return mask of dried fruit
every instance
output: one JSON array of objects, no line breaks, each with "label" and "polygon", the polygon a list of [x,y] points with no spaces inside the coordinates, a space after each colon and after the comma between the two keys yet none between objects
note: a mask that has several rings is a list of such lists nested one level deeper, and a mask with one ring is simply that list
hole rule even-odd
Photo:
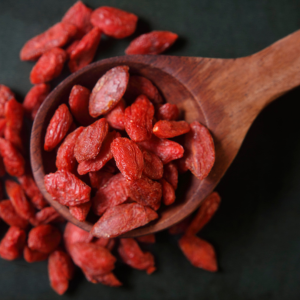
[{"label": "dried fruit", "polygon": [[93,210],[96,215],[101,215],[109,208],[120,204],[126,201],[128,197],[129,192],[128,187],[128,183],[121,173],[115,175],[103,186],[99,188],[94,198],[92,198]]},{"label": "dried fruit", "polygon": [[158,120],[162,120],[175,121],[179,118],[179,110],[177,106],[178,105],[167,103],[159,107],[156,113],[156,116]]},{"label": "dried fruit", "polygon": [[15,130],[19,133],[21,131],[23,124],[23,118],[24,112],[22,104],[18,102],[13,98],[12,99],[5,103],[5,109],[6,127],[9,127]]},{"label": "dried fruit", "polygon": [[74,265],[69,255],[63,251],[59,250],[55,250],[49,257],[48,264],[48,269],[50,284],[53,289],[60,295],[64,294],[68,288],[69,284],[69,279],[70,281],[73,277],[74,273]]},{"label": "dried fruit", "polygon": [[88,106],[90,94],[90,91],[86,88],[80,85],[74,85],[71,91],[69,98],[69,104],[71,112],[77,121],[81,124],[85,126],[92,124],[95,120],[89,115]]},{"label": "dried fruit", "polygon": [[0,117],[4,117],[5,113],[5,106],[6,102],[7,102],[12,99],[16,97],[15,96],[14,94],[7,86],[0,84]]},{"label": "dried fruit", "polygon": [[76,142],[78,138],[84,129],[84,127],[79,127],[68,135],[60,146],[57,152],[56,161],[56,166],[58,170],[66,170],[73,173],[76,169],[77,163],[76,159],[74,155],[74,150]]},{"label": "dried fruit", "polygon": [[77,161],[80,163],[83,161],[89,160],[95,158],[98,154],[100,150],[102,143],[108,132],[108,125],[105,118],[101,118],[89,126],[84,129],[78,138],[75,145],[74,152]]},{"label": "dried fruit", "polygon": [[178,170],[176,164],[172,162],[169,163],[165,165],[164,164],[164,169],[163,178],[167,180],[166,181],[172,185],[175,191],[177,189],[178,181]]},{"label": "dried fruit", "polygon": [[33,205],[28,201],[23,191],[23,190],[19,184],[11,180],[6,180],[5,182],[5,186],[7,194],[13,206],[18,215],[27,220],[34,218],[35,212]]},{"label": "dried fruit", "polygon": [[96,275],[88,273],[83,270],[87,280],[93,283],[99,283],[112,287],[117,287],[122,286],[122,284],[116,277],[112,272],[102,275]]},{"label": "dried fruit", "polygon": [[73,206],[85,203],[90,200],[90,196],[91,188],[73,174],[65,170],[58,170],[57,172],[48,174],[44,178],[45,186],[47,191],[52,197],[56,201],[63,205]]},{"label": "dried fruit", "polygon": [[209,271],[214,272],[218,270],[215,252],[213,246],[208,242],[201,239],[196,236],[190,235],[184,235],[179,241],[179,245],[182,251],[187,258],[193,266]]},{"label": "dried fruit", "polygon": [[186,133],[190,131],[190,126],[187,122],[183,121],[174,121],[160,120],[155,124],[153,128],[153,132],[157,137],[162,138],[172,138]]},{"label": "dried fruit", "polygon": [[147,234],[149,235],[140,236],[136,238],[139,242],[146,243],[155,243],[156,239],[155,240],[155,235],[153,234]]},{"label": "dried fruit", "polygon": [[72,52],[77,46],[80,41],[81,40],[74,40],[65,50],[66,53],[68,57],[69,58]]},{"label": "dried fruit", "polygon": [[144,166],[144,162],[143,155],[141,151],[137,145],[132,141],[126,138],[119,137],[115,139],[111,144],[111,152],[112,152],[118,168],[127,180],[135,180],[141,178]]},{"label": "dried fruit", "polygon": [[49,255],[48,253],[44,253],[30,249],[28,246],[25,246],[23,253],[24,258],[26,262],[30,263],[40,261],[46,260],[47,259]]},{"label": "dried fruit", "polygon": [[121,99],[125,92],[129,79],[128,66],[118,66],[111,69],[104,74],[98,81],[93,89],[90,97],[89,106],[89,112],[91,116],[95,118],[99,116],[107,113],[114,108]]},{"label": "dried fruit", "polygon": [[42,224],[30,230],[29,234],[28,235],[28,246],[30,249],[44,253],[50,253],[54,251],[58,246],[61,240],[61,234],[59,230],[55,227],[49,224]]},{"label": "dried fruit", "polygon": [[160,183],[155,181],[153,181],[145,176],[143,176],[143,177],[137,180],[131,182],[129,186],[129,195],[131,199],[142,205],[151,207],[152,209],[157,210],[159,209],[161,203],[162,193],[162,187]]},{"label": "dried fruit", "polygon": [[173,204],[176,198],[175,193],[175,191],[172,185],[164,179],[161,179],[160,181],[162,188],[162,196],[163,202],[165,205],[169,205]]},{"label": "dried fruit", "polygon": [[111,151],[110,146],[114,139],[121,136],[118,132],[113,131],[108,133],[107,134],[102,144],[100,151],[97,156],[93,159],[82,161],[79,165],[77,170],[80,175],[83,175],[89,173],[87,172],[92,172],[100,170],[107,162],[113,158],[113,155]]},{"label": "dried fruit", "polygon": [[30,74],[30,80],[32,84],[39,84],[43,83],[48,82],[60,75],[67,57],[66,53],[63,49],[59,48],[52,48],[43,54],[33,68]]},{"label": "dried fruit", "polygon": [[6,127],[6,119],[4,118],[0,118],[0,137],[3,137],[4,136],[4,132]]},{"label": "dried fruit", "polygon": [[144,34],[134,39],[127,48],[126,47],[125,53],[129,55],[136,54],[159,54],[166,50],[167,49],[175,42],[178,37],[178,35],[174,33],[167,31],[152,31],[152,32]]},{"label": "dried fruit", "polygon": [[125,93],[124,98],[129,100],[134,99],[141,95],[145,95],[149,100],[156,104],[162,103],[164,101],[163,100],[158,90],[153,84],[150,80],[142,76],[132,75],[134,76],[130,76],[130,77],[127,88]]},{"label": "dried fruit", "polygon": [[16,130],[10,127],[6,126],[4,132],[4,136],[7,141],[10,141],[13,146],[18,150],[23,153],[24,152],[24,148],[22,139],[19,131]]},{"label": "dried fruit", "polygon": [[25,231],[15,226],[11,226],[1,241],[0,246],[0,257],[7,260],[13,260],[21,256],[26,240],[26,235]]},{"label": "dried fruit", "polygon": [[92,10],[86,6],[80,1],[78,1],[71,7],[70,7],[63,17],[62,19],[62,23],[68,23],[74,25],[77,29],[77,33],[75,37],[79,39],[81,38],[93,28],[93,27],[90,21]]},{"label": "dried fruit", "polygon": [[35,218],[37,225],[46,224],[50,223],[51,222],[55,222],[55,221],[60,219],[61,217],[61,216],[51,205],[50,207],[46,207],[42,209],[38,212],[36,213]]},{"label": "dried fruit", "polygon": [[113,176],[111,173],[100,170],[95,172],[90,172],[89,174],[90,182],[92,187],[98,189],[106,184]]},{"label": "dried fruit", "polygon": [[96,27],[93,28],[93,29],[84,36],[74,48],[70,54],[70,59],[68,64],[69,68],[72,73],[77,71],[88,65],[93,59],[100,41],[101,37],[101,30]]},{"label": "dried fruit", "polygon": [[125,129],[124,120],[125,107],[125,103],[123,99],[121,99],[117,105],[108,113],[105,116],[105,117],[107,121],[110,126],[111,127],[118,130],[123,130]]},{"label": "dried fruit", "polygon": [[27,220],[18,215],[12,204],[10,200],[4,200],[0,202],[0,218],[6,223],[11,226],[15,226],[18,227],[22,229],[26,229],[27,228],[29,224]]},{"label": "dried fruit", "polygon": [[130,138],[134,141],[139,142],[150,139],[152,135],[152,124],[154,113],[154,108],[152,104],[145,95],[140,95],[133,104],[125,109],[124,121],[125,125],[125,129]]},{"label": "dried fruit", "polygon": [[20,55],[21,60],[35,60],[39,58],[43,54],[49,50],[56,47],[61,47],[65,45],[73,37],[74,37],[77,32],[77,28],[72,24],[66,23],[61,22],[56,24],[43,33],[33,38],[26,42],[26,43],[21,50]]},{"label": "dried fruit", "polygon": [[136,26],[138,18],[137,16],[131,13],[115,8],[106,6],[102,6],[93,11],[91,18],[91,23],[95,26],[99,27],[106,35],[116,38],[121,39],[129,36],[135,32]]},{"label": "dried fruit", "polygon": [[186,165],[191,172],[199,179],[202,180],[207,177],[213,166],[215,161],[215,154],[214,143],[211,134],[207,128],[196,121],[195,121],[190,124],[191,129],[189,133],[185,136],[185,151]]},{"label": "dried fruit", "polygon": [[86,218],[88,214],[92,204],[89,200],[89,202],[74,206],[71,206],[69,209],[70,214],[78,220],[81,221],[85,221]]},{"label": "dried fruit", "polygon": [[48,125],[46,135],[45,137],[44,150],[49,151],[53,150],[63,139],[66,135],[73,122],[73,119],[71,114],[66,104],[61,104],[55,112]]},{"label": "dried fruit", "polygon": [[139,204],[133,203],[123,204],[109,208],[103,215],[94,225],[91,231],[91,235],[98,237],[112,238],[120,235],[131,230],[144,225],[157,218],[158,217],[157,213],[148,207],[145,207]]},{"label": "dried fruit", "polygon": [[171,141],[167,139],[160,139],[153,135],[152,136],[150,140],[143,141],[138,143],[138,145],[155,154],[162,160],[163,164],[166,164],[171,161],[179,158],[183,157],[184,152],[184,148],[179,144],[173,141]]},{"label": "dried fruit", "polygon": [[145,253],[141,250],[137,242],[132,238],[124,238],[120,239],[120,244],[118,250],[119,254],[124,262],[133,268],[140,270],[146,270],[147,274],[149,274],[153,273],[156,269],[153,255],[149,252],[145,252]]},{"label": "dried fruit", "polygon": [[143,174],[150,178],[150,179],[157,180],[163,177],[164,167],[162,162],[159,157],[155,155],[156,154],[144,150],[143,152],[144,162],[144,167]]}]

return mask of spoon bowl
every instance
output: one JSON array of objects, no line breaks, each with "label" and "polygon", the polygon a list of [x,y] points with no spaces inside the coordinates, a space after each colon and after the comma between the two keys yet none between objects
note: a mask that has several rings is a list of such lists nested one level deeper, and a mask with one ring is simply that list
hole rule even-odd
[{"label": "spoon bowl", "polygon": [[237,153],[248,130],[259,112],[268,104],[279,96],[300,84],[300,32],[297,31],[267,48],[251,56],[235,59],[219,59],[188,57],[140,55],[118,57],[107,59],[94,63],[71,75],[55,88],[43,103],[36,116],[32,129],[30,149],[31,161],[33,173],[38,186],[47,201],[69,221],[90,232],[93,223],[88,221],[80,222],[71,215],[66,207],[53,200],[46,190],[44,184],[44,176],[50,172],[55,172],[55,153],[43,151],[43,147],[46,130],[51,118],[60,104],[67,103],[70,92],[74,85],[79,84],[91,89],[105,72],[118,65],[125,65],[129,66],[131,74],[141,75],[151,80],[158,88],[167,102],[175,104],[179,107],[183,114],[184,119],[189,123],[196,120],[208,127],[214,138],[216,153],[216,162],[208,177],[201,181],[195,177],[184,174],[183,183],[179,196],[174,204],[159,210],[159,218],[143,227],[133,230],[123,235],[125,237],[133,237],[153,233],[167,228],[183,219],[195,210],[201,203],[213,190],[227,170]]}]

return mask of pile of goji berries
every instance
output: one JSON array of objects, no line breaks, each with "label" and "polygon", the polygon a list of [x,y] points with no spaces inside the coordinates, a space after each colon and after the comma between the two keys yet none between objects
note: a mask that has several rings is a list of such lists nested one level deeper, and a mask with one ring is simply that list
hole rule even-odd
[{"label": "pile of goji berries", "polygon": [[[153,254],[142,251],[138,243],[154,243],[156,238],[153,234],[137,238],[115,239],[118,235],[148,223],[158,217],[161,198],[164,206],[175,202],[175,192],[178,182],[178,172],[191,171],[200,181],[208,175],[214,163],[215,156],[213,140],[207,128],[197,122],[190,124],[179,120],[180,112],[176,105],[163,102],[163,98],[152,82],[142,76],[130,75],[128,66],[115,67],[101,77],[92,91],[76,84],[71,91],[68,104],[59,105],[47,129],[44,147],[45,151],[57,151],[56,165],[57,172],[45,176],[45,186],[54,199],[69,207],[70,213],[80,221],[84,221],[90,211],[101,217],[89,233],[68,222],[64,228],[60,224],[66,222],[45,200],[37,187],[31,174],[24,132],[24,115],[33,121],[39,108],[51,90],[48,82],[60,74],[66,61],[72,73],[91,63],[93,59],[102,34],[118,39],[127,37],[135,31],[138,18],[134,14],[110,7],[101,7],[93,11],[78,0],[67,12],[59,23],[27,42],[22,49],[20,55],[21,60],[38,60],[30,73],[30,81],[35,84],[25,97],[23,105],[16,101],[14,93],[6,86],[0,84],[0,176],[7,174],[13,177],[4,181],[8,200],[4,199],[0,188],[0,218],[10,226],[0,244],[0,257],[11,261],[22,256],[29,263],[48,259],[48,270],[51,287],[59,294],[65,293],[74,274],[74,264],[80,267],[88,281],[113,286],[123,285],[112,272],[117,258],[110,253],[116,246],[118,250],[119,258],[131,267],[151,273],[156,270]],[[180,248],[194,266],[211,271],[218,270],[214,248],[196,235],[211,218],[219,206],[220,198],[217,193],[212,193],[202,204],[192,221],[190,217],[168,229],[171,234],[183,234],[179,241]],[[134,39],[125,51],[126,54],[159,54],[172,45],[177,38],[176,34],[165,31],[154,31]],[[186,134],[183,145],[169,139]],[[84,174],[89,174],[88,181],[83,178]]]}]

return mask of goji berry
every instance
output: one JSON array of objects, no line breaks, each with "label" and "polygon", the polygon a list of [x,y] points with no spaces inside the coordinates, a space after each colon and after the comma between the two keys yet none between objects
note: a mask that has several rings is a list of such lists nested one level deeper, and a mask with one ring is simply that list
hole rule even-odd
[{"label": "goji berry", "polygon": [[106,35],[116,38],[121,39],[130,36],[135,31],[138,18],[137,16],[133,14],[120,9],[115,8],[106,6],[102,6],[93,11],[91,18],[91,23],[95,26],[99,27]]},{"label": "goji berry", "polygon": [[146,243],[151,243],[151,244],[156,242],[155,235],[153,234],[147,234],[149,235],[140,236],[136,238],[139,242]]},{"label": "goji berry", "polygon": [[45,186],[47,191],[52,197],[56,201],[57,201],[63,205],[73,206],[85,203],[90,200],[90,196],[91,188],[73,174],[65,170],[58,170],[57,172],[48,174],[44,178]]},{"label": "goji berry", "polygon": [[154,108],[152,104],[145,95],[140,95],[133,104],[125,109],[124,121],[125,125],[125,129],[130,138],[134,141],[139,142],[150,139],[152,135],[152,129],[153,125],[152,124],[154,113]]},{"label": "goji berry", "polygon": [[12,143],[2,138],[0,138],[0,153],[3,158],[3,162],[6,170],[9,175],[14,176],[21,176],[24,174],[25,170],[25,162],[23,157],[22,156],[12,144]]},{"label": "goji berry", "polygon": [[0,118],[0,137],[3,137],[4,136],[4,132],[6,127],[6,119],[4,118]]},{"label": "goji berry", "polygon": [[73,122],[73,119],[71,114],[66,104],[61,104],[55,112],[47,128],[46,136],[45,137],[44,150],[49,151],[53,150],[63,139],[66,135]]},{"label": "goji berry", "polygon": [[99,283],[112,287],[117,287],[122,286],[122,284],[116,277],[112,272],[102,275],[97,275],[91,274],[83,270],[84,273],[87,280],[93,283]]},{"label": "goji berry", "polygon": [[109,208],[103,215],[94,225],[91,231],[91,234],[97,237],[113,238],[131,230],[144,225],[159,217],[156,212],[149,208],[136,203],[130,203],[128,204],[123,204]]},{"label": "goji berry", "polygon": [[40,261],[46,260],[47,259],[49,255],[48,253],[44,253],[30,249],[28,246],[25,246],[23,253],[24,258],[26,262],[30,263]]},{"label": "goji berry", "polygon": [[94,243],[95,243],[102,246],[106,248],[110,251],[112,251],[115,245],[115,239],[99,238],[94,238],[93,244]]},{"label": "goji berry", "polygon": [[85,221],[86,218],[88,214],[92,204],[91,202],[86,202],[88,203],[79,204],[81,205],[71,206],[69,209],[70,214],[78,220],[81,221]]},{"label": "goji berry", "polygon": [[144,162],[143,155],[137,144],[126,138],[122,138],[120,137],[113,140],[111,144],[111,152],[112,152],[118,168],[127,180],[135,180],[141,178],[144,167]]},{"label": "goji berry", "polygon": [[162,103],[164,101],[163,100],[158,90],[153,84],[150,80],[142,76],[132,75],[134,76],[130,76],[130,77],[126,91],[124,95],[125,100],[126,99],[133,100],[137,98],[138,96],[143,95],[147,96],[147,98],[151,101],[156,104]]},{"label": "goji berry", "polygon": [[58,170],[63,170],[63,169],[68,171],[74,173],[76,169],[77,163],[74,153],[74,150],[76,142],[78,138],[84,129],[84,127],[79,127],[68,135],[58,149],[56,159],[56,166]]},{"label": "goji berry", "polygon": [[10,100],[15,98],[15,96],[13,92],[7,86],[0,84],[0,117],[4,117],[5,115],[5,104]]},{"label": "goji berry", "polygon": [[179,158],[183,157],[184,152],[184,148],[179,144],[173,141],[166,139],[160,139],[153,135],[152,136],[150,140],[146,140],[138,143],[141,147],[155,154],[162,160],[163,164],[166,164],[171,161]]},{"label": "goji berry", "polygon": [[93,159],[99,154],[102,143],[108,132],[108,125],[105,118],[101,118],[89,126],[85,128],[77,139],[74,150],[74,154],[76,159],[79,163],[88,160]]},{"label": "goji berry", "polygon": [[149,252],[145,252],[145,253],[141,250],[137,242],[132,238],[124,238],[120,239],[120,244],[118,250],[118,252],[124,262],[133,268],[140,270],[146,270],[147,274],[149,274],[153,273],[156,269],[153,255]]},{"label": "goji berry", "polygon": [[111,173],[100,170],[99,171],[93,172],[89,172],[89,176],[91,185],[93,188],[98,189],[106,184],[113,176]]},{"label": "goji berry", "polygon": [[51,205],[50,207],[46,207],[37,212],[35,216],[35,219],[38,225],[45,224],[47,224],[51,222],[54,222],[60,218],[61,216]]},{"label": "goji berry", "polygon": [[89,113],[88,108],[90,93],[90,91],[86,88],[80,85],[74,85],[71,91],[69,98],[69,104],[71,112],[77,121],[81,124],[85,126],[87,126],[91,124],[96,120],[90,116]]},{"label": "goji berry", "polygon": [[93,29],[84,36],[74,48],[70,54],[70,59],[68,64],[69,68],[72,73],[77,71],[88,65],[92,61],[94,57],[101,38],[101,32],[99,28],[95,27]]},{"label": "goji berry", "polygon": [[30,249],[38,251],[44,253],[50,253],[54,251],[58,246],[61,240],[61,234],[59,230],[55,227],[49,224],[42,224],[30,230],[29,234],[28,235],[28,246]]},{"label": "goji berry", "polygon": [[165,205],[169,205],[173,204],[176,198],[175,193],[175,191],[172,185],[164,179],[161,179],[160,181],[162,188],[162,196],[163,202]]},{"label": "goji berry", "polygon": [[74,40],[65,50],[66,53],[68,57],[69,58],[72,52],[77,46],[80,41],[81,40]]},{"label": "goji berry", "polygon": [[17,213],[18,214],[23,218],[27,220],[34,218],[35,212],[33,205],[27,199],[23,191],[23,190],[19,184],[11,180],[6,180],[5,182],[5,186],[7,194],[12,203],[13,206]]},{"label": "goji berry", "polygon": [[172,138],[186,133],[190,131],[190,127],[188,123],[184,121],[174,121],[160,120],[155,124],[153,128],[153,132],[157,137],[162,138]]},{"label": "goji berry", "polygon": [[113,174],[117,173],[119,171],[116,165],[115,160],[111,160],[107,162],[101,170]]},{"label": "goji berry", "polygon": [[70,7],[63,17],[62,20],[63,23],[69,23],[77,27],[77,33],[75,37],[79,39],[89,32],[93,27],[90,21],[92,10],[86,6],[80,1],[77,1],[74,5]]},{"label": "goji berry", "polygon": [[53,48],[44,53],[39,59],[33,68],[30,74],[30,80],[32,84],[39,84],[43,83],[48,82],[60,75],[67,57],[66,53],[63,49],[59,48]]},{"label": "goji berry", "polygon": [[90,97],[89,106],[89,111],[90,115],[94,118],[107,113],[114,108],[124,95],[129,79],[128,66],[118,66],[111,69],[104,74],[98,81],[93,89]]},{"label": "goji berry", "polygon": [[65,45],[77,33],[77,29],[74,25],[67,23],[60,22],[56,24],[43,33],[39,35],[34,37],[25,43],[25,44],[21,50],[20,55],[21,60],[35,60],[39,58],[43,54],[49,50],[56,47],[61,47]]},{"label": "goji berry", "polygon": [[125,102],[122,98],[117,105],[108,113],[105,116],[105,117],[107,121],[110,126],[111,127],[118,130],[123,130],[125,129],[124,120],[125,106]]},{"label": "goji berry", "polygon": [[150,179],[157,180],[163,177],[164,167],[162,162],[159,157],[155,155],[156,154],[144,150],[143,153],[144,163],[144,167],[143,174],[150,178]]},{"label": "goji berry", "polygon": [[185,158],[183,157],[177,160],[176,161],[176,165],[179,173],[182,174],[188,171],[188,167],[187,169],[185,162]]},{"label": "goji berry", "polygon": [[179,245],[182,251],[187,258],[193,266],[212,272],[216,272],[218,268],[217,265],[216,257],[214,249],[212,245],[206,241],[195,236],[191,235],[184,235],[179,241]]},{"label": "goji berry", "polygon": [[172,162],[169,163],[165,165],[164,166],[164,171],[163,176],[165,180],[173,186],[174,190],[178,189],[177,188],[178,182],[178,170],[176,164]]},{"label": "goji berry", "polygon": [[18,102],[13,98],[12,99],[5,103],[5,109],[6,127],[10,127],[18,132],[22,129],[23,124],[23,120],[24,110],[22,104]]},{"label": "goji berry", "polygon": [[108,208],[118,205],[126,201],[128,197],[129,192],[128,187],[128,183],[122,174],[118,173],[120,174],[115,175],[103,186],[99,188],[94,198],[92,198],[93,208],[94,213],[98,215],[102,215]]},{"label": "goji berry", "polygon": [[0,246],[0,257],[7,260],[13,260],[21,256],[26,240],[26,235],[25,231],[15,226],[11,226],[1,241]]},{"label": "goji berry", "polygon": [[215,154],[214,143],[211,134],[207,128],[196,121],[195,121],[190,124],[191,129],[187,136],[186,134],[184,147],[186,152],[185,154],[186,164],[187,168],[199,179],[202,180],[207,177],[213,166],[215,161]]},{"label": "goji berry", "polygon": [[157,210],[159,209],[161,203],[162,193],[162,187],[160,183],[155,181],[153,181],[145,176],[143,176],[143,177],[137,180],[133,181],[130,182],[129,187],[129,195],[131,199],[142,205],[151,207],[152,209]]},{"label": "goji berry", "polygon": [[19,131],[10,127],[6,126],[4,132],[4,138],[8,141],[10,141],[13,146],[22,153],[24,152],[24,147],[22,139]]},{"label": "goji berry", "polygon": [[177,40],[178,36],[177,34],[167,31],[152,31],[152,32],[144,34],[134,39],[127,48],[126,47],[125,53],[130,55],[135,54],[159,54],[166,50],[167,49]]},{"label": "goji berry", "polygon": [[27,220],[18,215],[15,209],[10,200],[4,200],[0,202],[0,216],[4,222],[11,226],[15,226],[20,228],[23,229],[27,229],[27,228],[29,224]]},{"label": "goji berry", "polygon": [[113,158],[113,155],[111,151],[110,146],[114,139],[121,136],[118,132],[113,131],[108,133],[107,134],[102,144],[100,151],[97,156],[93,159],[83,161],[78,165],[78,169],[77,170],[80,175],[83,175],[89,173],[87,172],[92,172],[100,170],[107,162]]},{"label": "goji berry", "polygon": [[167,103],[158,108],[156,114],[157,119],[160,120],[176,121],[179,117],[179,110],[177,106],[178,105]]},{"label": "goji berry", "polygon": [[36,114],[39,108],[48,95],[50,91],[50,85],[48,84],[43,83],[34,86],[31,88],[25,97],[23,104],[23,107],[25,112],[27,116],[34,120]]}]

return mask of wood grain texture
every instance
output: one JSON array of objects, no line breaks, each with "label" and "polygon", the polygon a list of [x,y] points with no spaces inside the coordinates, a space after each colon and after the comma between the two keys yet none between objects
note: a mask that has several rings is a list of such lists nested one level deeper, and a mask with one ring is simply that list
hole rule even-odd
[{"label": "wood grain texture", "polygon": [[211,193],[223,176],[238,152],[248,130],[256,117],[263,108],[278,97],[300,84],[300,31],[297,31],[267,48],[251,56],[235,59],[221,59],[166,56],[125,56],[108,59],[94,63],[70,76],[53,90],[41,107],[34,122],[31,137],[31,161],[33,173],[38,186],[48,202],[68,220],[84,229],[90,231],[92,222],[80,222],[69,214],[68,209],[52,199],[45,189],[43,177],[55,166],[55,158],[53,153],[45,153],[43,147],[45,132],[53,113],[60,104],[67,101],[71,89],[76,83],[91,89],[100,77],[112,67],[125,64],[129,66],[131,74],[138,74],[146,77],[153,81],[168,102],[177,104],[184,113],[184,118],[188,123],[196,120],[207,126],[213,135],[216,151],[216,162],[211,172],[207,178],[201,181],[192,176],[186,178],[183,189],[179,197],[174,204],[159,211],[160,216],[158,220],[124,235],[130,237],[147,234],[162,230],[178,222],[195,210],[206,196]]}]

